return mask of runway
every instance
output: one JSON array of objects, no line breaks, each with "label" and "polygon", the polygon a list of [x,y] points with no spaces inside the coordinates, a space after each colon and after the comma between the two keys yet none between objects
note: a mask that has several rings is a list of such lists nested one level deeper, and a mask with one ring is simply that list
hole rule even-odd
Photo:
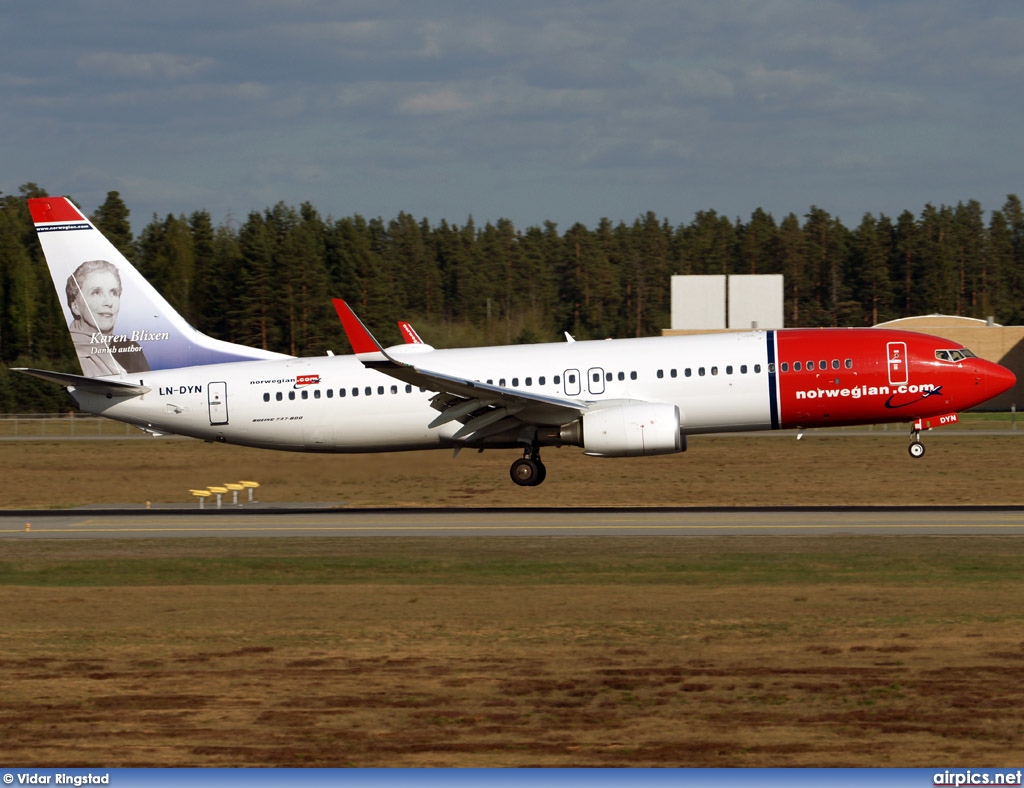
[{"label": "runway", "polygon": [[285,509],[161,510],[116,510],[23,511],[0,513],[0,539],[138,539],[167,538],[367,537],[664,536],[731,536],[922,535],[945,536],[982,535],[1024,536],[1024,507],[905,508],[855,507],[668,509],[575,508],[571,509],[398,509],[394,510],[298,508]]}]

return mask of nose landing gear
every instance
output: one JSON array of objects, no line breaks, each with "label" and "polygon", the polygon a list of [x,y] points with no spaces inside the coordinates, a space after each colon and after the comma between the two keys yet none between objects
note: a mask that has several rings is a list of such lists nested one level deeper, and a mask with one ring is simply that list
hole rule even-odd
[{"label": "nose landing gear", "polygon": [[920,433],[924,425],[919,420],[912,425],[911,430],[911,441],[908,447],[908,451],[911,457],[916,458],[922,457],[925,453],[925,445],[921,442]]}]

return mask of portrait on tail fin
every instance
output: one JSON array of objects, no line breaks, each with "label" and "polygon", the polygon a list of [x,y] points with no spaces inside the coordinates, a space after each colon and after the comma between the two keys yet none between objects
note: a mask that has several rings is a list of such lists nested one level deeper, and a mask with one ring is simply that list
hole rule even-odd
[{"label": "portrait on tail fin", "polygon": [[67,302],[73,318],[68,325],[84,375],[94,377],[150,371],[142,346],[126,335],[117,335],[114,330],[120,307],[123,290],[122,281],[117,266],[106,260],[91,260],[81,263],[67,279],[66,288]]},{"label": "portrait on tail fin", "polygon": [[156,290],[132,264],[88,219],[71,201],[63,197],[29,198],[29,207],[54,285],[65,312],[65,318],[85,377],[120,377],[153,371],[236,361],[288,358],[283,354],[241,346],[207,336],[196,330]]}]

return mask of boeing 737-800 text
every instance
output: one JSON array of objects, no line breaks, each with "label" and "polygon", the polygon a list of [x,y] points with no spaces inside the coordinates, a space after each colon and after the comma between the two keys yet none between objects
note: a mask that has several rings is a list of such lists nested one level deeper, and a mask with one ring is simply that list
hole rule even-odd
[{"label": "boeing 737-800 text", "polygon": [[522,455],[511,464],[511,480],[524,487],[540,484],[547,474],[539,454],[545,446],[579,445],[588,456],[625,457],[683,452],[692,434],[902,422],[911,423],[910,455],[922,456],[921,429],[955,421],[958,412],[978,405],[1012,387],[1015,375],[999,365],[976,357],[958,343],[927,335],[883,329],[792,329],[441,350],[424,343],[407,324],[402,326],[407,343],[383,349],[344,300],[333,301],[356,355],[299,358],[216,340],[191,327],[67,198],[52,197],[29,199],[30,211],[81,362],[82,376],[29,368],[20,371],[66,386],[81,410],[125,422],[147,431],[270,449],[319,452],[383,452],[437,448],[518,449]]}]

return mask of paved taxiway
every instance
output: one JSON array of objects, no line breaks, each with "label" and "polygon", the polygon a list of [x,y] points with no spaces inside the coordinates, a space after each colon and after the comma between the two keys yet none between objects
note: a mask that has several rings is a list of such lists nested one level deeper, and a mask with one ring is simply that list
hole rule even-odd
[{"label": "paved taxiway", "polygon": [[246,537],[610,536],[837,535],[1024,535],[1024,507],[917,508],[655,509],[533,509],[415,510],[235,509],[191,511],[74,510],[0,513],[0,539]]}]

